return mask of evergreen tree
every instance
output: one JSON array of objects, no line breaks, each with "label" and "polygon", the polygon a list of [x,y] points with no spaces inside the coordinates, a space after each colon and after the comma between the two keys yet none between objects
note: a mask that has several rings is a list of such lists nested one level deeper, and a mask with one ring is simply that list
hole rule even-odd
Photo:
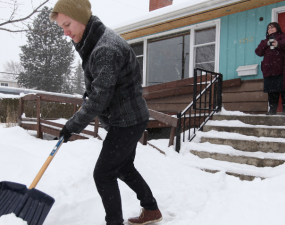
[{"label": "evergreen tree", "polygon": [[83,94],[85,90],[84,79],[84,72],[82,68],[82,66],[80,60],[78,60],[77,66],[75,72],[73,85],[74,87],[74,93],[81,94]]},{"label": "evergreen tree", "polygon": [[27,33],[28,44],[21,46],[22,53],[20,56],[21,63],[25,71],[21,73],[18,78],[18,81],[23,87],[53,92],[60,92],[67,91],[68,82],[68,78],[71,74],[71,67],[74,57],[73,44],[67,41],[61,28],[57,24],[49,22],[49,15],[51,11],[48,7],[44,7],[41,13],[33,20],[33,25]]},{"label": "evergreen tree", "polygon": [[73,81],[74,79],[71,73],[71,72],[70,68],[64,75],[63,73],[62,80],[61,92],[71,94],[75,93],[74,92]]}]

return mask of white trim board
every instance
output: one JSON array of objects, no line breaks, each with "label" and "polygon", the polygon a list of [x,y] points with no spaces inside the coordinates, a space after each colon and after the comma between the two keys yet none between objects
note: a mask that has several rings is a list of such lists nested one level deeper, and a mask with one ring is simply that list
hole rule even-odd
[{"label": "white trim board", "polygon": [[170,20],[174,19],[179,18],[208,10],[241,1],[242,0],[210,0],[197,4],[193,5],[190,0],[187,2],[189,3],[182,4],[178,6],[173,5],[149,12],[148,15],[135,19],[131,22],[128,21],[124,24],[119,24],[114,27],[112,27],[114,31],[120,34],[138,29],[156,24]]},{"label": "white trim board", "polygon": [[273,8],[272,11],[272,17],[271,21],[274,22],[278,22],[278,14],[281,13],[285,12],[285,6],[281,6],[283,7]]}]

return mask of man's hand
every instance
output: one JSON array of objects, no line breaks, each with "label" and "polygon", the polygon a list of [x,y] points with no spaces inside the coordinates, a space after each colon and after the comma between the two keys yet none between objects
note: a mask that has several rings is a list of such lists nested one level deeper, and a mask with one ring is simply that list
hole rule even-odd
[{"label": "man's hand", "polygon": [[60,133],[59,138],[62,136],[64,137],[64,143],[67,143],[69,139],[72,135],[68,130],[65,125],[64,126]]}]

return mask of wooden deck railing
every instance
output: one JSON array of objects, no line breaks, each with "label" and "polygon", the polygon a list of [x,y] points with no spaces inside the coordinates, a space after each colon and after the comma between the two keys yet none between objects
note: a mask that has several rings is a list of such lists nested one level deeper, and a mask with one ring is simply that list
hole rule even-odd
[{"label": "wooden deck railing", "polygon": [[[30,94],[32,95],[27,95],[19,99],[19,110],[18,121],[19,125],[25,129],[32,130],[37,130],[37,138],[43,138],[43,133],[47,133],[58,137],[60,132],[64,125],[54,122],[50,121],[50,119],[44,119],[40,117],[41,113],[41,102],[54,102],[65,103],[74,105],[74,114],[76,111],[79,104],[80,106],[83,100],[79,98],[63,96],[54,95],[50,94]],[[37,101],[37,109],[36,118],[21,118],[24,111],[24,101]],[[102,139],[101,138],[98,133],[99,125],[99,120],[96,118],[94,121],[94,131],[84,130],[81,133]],[[80,135],[74,134],[69,140],[84,139],[88,139],[85,135]],[[34,123],[28,123],[32,121]]]},{"label": "wooden deck railing", "polygon": [[[27,95],[19,99],[19,105],[18,124],[25,129],[29,130],[33,130],[37,131],[37,138],[43,138],[43,133],[51,134],[52,135],[58,137],[60,132],[64,125],[54,122],[50,121],[56,118],[50,119],[44,119],[40,117],[41,113],[40,111],[41,107],[41,102],[54,102],[65,103],[74,105],[74,113],[76,112],[79,105],[81,105],[83,100],[79,98],[61,96],[45,94],[30,94],[32,95]],[[98,133],[100,125],[98,117],[96,117],[94,121],[89,124],[94,126],[94,131],[84,129],[80,134],[73,134],[69,141],[80,139],[89,139],[85,135],[93,136],[101,140],[103,140]],[[22,118],[24,110],[24,101],[37,101],[37,109],[36,118]],[[140,140],[141,143],[145,145],[147,144],[147,136],[148,134],[146,130]]]},{"label": "wooden deck railing", "polygon": [[[45,119],[40,117],[41,102],[54,102],[72,104],[74,105],[73,109],[74,113],[76,112],[78,107],[82,104],[83,99],[70,96],[59,95],[53,94],[31,94],[20,98],[19,103],[19,108],[18,123],[25,129],[37,131],[37,137],[41,139],[44,132],[55,136],[59,136],[59,133],[63,125],[58,123],[52,122],[53,119]],[[187,78],[187,79],[165,83],[148,87],[144,87],[143,97],[148,101],[153,99],[166,98],[172,96],[177,96],[189,93],[193,93],[194,78]],[[153,109],[149,109],[151,119],[148,128],[157,127],[171,127],[169,138],[169,146],[174,145],[174,139],[178,132],[179,120],[176,116],[172,116],[171,113],[167,113],[159,112]],[[37,118],[21,118],[24,111],[24,101],[37,101]],[[70,140],[83,139],[87,139],[86,135],[92,136],[101,139],[101,137],[97,134],[100,126],[97,118],[90,124],[94,126],[94,131],[85,130],[81,132],[84,135],[73,135]],[[237,79],[223,82],[223,87],[239,86],[241,83],[240,79]],[[147,144],[148,133],[145,131],[140,141],[143,144]],[[201,79],[205,81],[210,78],[205,76]],[[179,110],[177,108],[176,115]]]}]

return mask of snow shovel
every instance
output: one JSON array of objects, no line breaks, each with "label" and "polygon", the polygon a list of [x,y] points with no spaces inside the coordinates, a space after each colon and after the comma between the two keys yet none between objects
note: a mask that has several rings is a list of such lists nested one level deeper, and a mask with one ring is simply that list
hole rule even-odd
[{"label": "snow shovel", "polygon": [[0,217],[7,214],[14,213],[17,217],[21,218],[25,221],[27,221],[28,225],[42,225],[51,208],[55,201],[52,197],[36,189],[35,188],[42,176],[63,142],[63,137],[61,137],[35,178],[29,188],[22,184],[11,182],[6,181],[0,182]]}]

